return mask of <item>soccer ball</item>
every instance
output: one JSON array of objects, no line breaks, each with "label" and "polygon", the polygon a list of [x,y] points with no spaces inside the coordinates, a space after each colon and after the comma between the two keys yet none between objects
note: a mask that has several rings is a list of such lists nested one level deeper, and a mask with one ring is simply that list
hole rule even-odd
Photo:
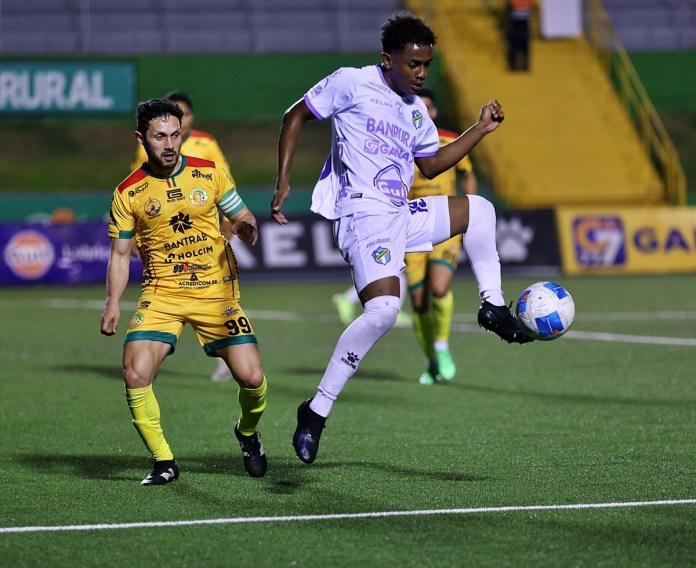
[{"label": "soccer ball", "polygon": [[527,287],[520,295],[516,307],[516,315],[524,331],[533,338],[538,340],[547,341],[559,338],[568,331],[575,317],[575,306],[572,297],[564,287],[552,282],[537,282]]}]

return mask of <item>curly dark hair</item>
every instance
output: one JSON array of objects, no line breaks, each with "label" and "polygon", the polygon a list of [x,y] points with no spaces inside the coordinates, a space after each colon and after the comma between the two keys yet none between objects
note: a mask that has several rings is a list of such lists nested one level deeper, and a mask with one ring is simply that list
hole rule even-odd
[{"label": "curly dark hair", "polygon": [[151,99],[138,105],[136,114],[137,120],[137,131],[145,136],[149,126],[150,121],[156,118],[170,115],[175,117],[181,122],[183,115],[183,111],[176,103],[166,99]]},{"label": "curly dark hair", "polygon": [[193,112],[194,107],[193,102],[189,95],[183,92],[179,91],[172,91],[167,94],[164,98],[168,100],[176,103],[180,102],[184,102],[190,109]]},{"label": "curly dark hair", "polygon": [[410,13],[403,11],[395,14],[388,19],[381,27],[381,34],[382,52],[389,53],[403,51],[405,46],[409,44],[424,45],[435,45],[437,39],[434,33],[431,29],[424,21]]}]

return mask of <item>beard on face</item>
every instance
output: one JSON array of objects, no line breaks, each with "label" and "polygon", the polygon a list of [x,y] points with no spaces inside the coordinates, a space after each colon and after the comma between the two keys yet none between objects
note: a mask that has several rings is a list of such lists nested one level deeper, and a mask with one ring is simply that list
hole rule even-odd
[{"label": "beard on face", "polygon": [[[144,140],[143,145],[147,154],[149,163],[157,168],[166,169],[177,162],[179,154],[176,150],[168,148],[161,151],[161,154],[157,154],[148,143]],[[166,163],[165,160],[169,160]]]}]

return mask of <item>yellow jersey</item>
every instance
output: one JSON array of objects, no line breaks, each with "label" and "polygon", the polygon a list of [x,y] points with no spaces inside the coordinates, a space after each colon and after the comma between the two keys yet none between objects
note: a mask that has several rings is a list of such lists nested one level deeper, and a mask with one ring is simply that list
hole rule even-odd
[{"label": "yellow jersey", "polygon": [[229,174],[213,161],[182,155],[180,168],[170,176],[159,176],[152,173],[145,164],[132,173],[116,188],[112,199],[108,231],[111,238],[130,239],[135,237],[143,265],[143,292],[168,294],[182,297],[239,299],[237,263],[230,245],[220,230],[219,209],[229,216],[243,209],[244,205]]},{"label": "yellow jersey", "polygon": [[[227,172],[231,174],[229,165],[223,153],[214,137],[206,132],[198,130],[192,130],[189,136],[183,143],[180,151],[182,155],[192,156],[214,161]],[[147,155],[142,144],[138,144],[135,157],[130,167],[131,171],[135,170],[147,161]]]},{"label": "yellow jersey", "polygon": [[[409,191],[408,200],[435,195],[441,195],[452,196],[457,195],[457,172],[468,173],[472,171],[472,165],[469,157],[467,155],[454,166],[431,180],[425,178],[415,166],[415,174],[413,183]],[[440,146],[446,145],[458,137],[458,135],[450,131],[442,129],[438,129]]]}]

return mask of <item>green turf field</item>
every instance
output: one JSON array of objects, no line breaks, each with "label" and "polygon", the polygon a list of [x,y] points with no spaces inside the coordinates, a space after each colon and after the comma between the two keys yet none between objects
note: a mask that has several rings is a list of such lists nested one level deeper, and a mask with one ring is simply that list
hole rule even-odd
[{"label": "green turf field", "polygon": [[[269,380],[269,404],[260,427],[269,462],[268,475],[260,480],[246,477],[232,428],[238,413],[235,385],[209,381],[215,362],[205,358],[190,329],[185,331],[174,356],[165,362],[155,383],[165,432],[181,466],[181,479],[169,486],[144,488],[138,485],[149,469],[146,452],[131,424],[120,377],[121,330],[116,338],[102,337],[98,330],[104,287],[0,289],[3,325],[0,329],[0,565],[68,567],[239,566],[244,567],[435,566],[691,566],[696,562],[696,478],[695,429],[696,275],[628,278],[558,278],[576,298],[577,318],[571,333],[555,342],[510,347],[474,325],[477,300],[472,282],[464,276],[455,282],[456,314],[451,343],[459,372],[453,383],[426,387],[416,383],[424,365],[411,330],[394,328],[371,352],[345,390],[328,421],[317,461],[309,466],[298,461],[290,444],[297,405],[313,392],[342,328],[329,298],[348,283],[245,284],[242,302],[255,323]],[[534,278],[509,278],[505,287],[510,300]],[[138,291],[133,287],[123,300],[126,323]]]}]

